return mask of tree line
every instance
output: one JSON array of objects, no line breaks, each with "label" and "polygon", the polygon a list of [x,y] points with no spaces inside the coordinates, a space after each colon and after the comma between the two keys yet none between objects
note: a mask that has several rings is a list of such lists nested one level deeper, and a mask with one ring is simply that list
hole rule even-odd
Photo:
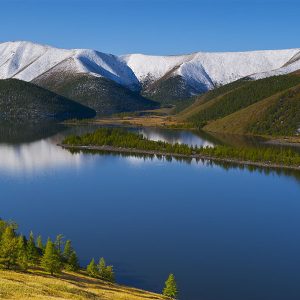
[{"label": "tree line", "polygon": [[[14,222],[8,222],[0,219],[0,268],[12,270],[19,270],[26,271],[30,269],[41,268],[52,275],[61,273],[63,270],[77,272],[80,270],[80,264],[76,252],[73,248],[71,240],[64,241],[63,235],[59,234],[53,242],[49,237],[45,245],[43,244],[42,237],[39,235],[36,239],[31,231],[28,239],[23,235],[17,233],[18,225]],[[87,275],[111,282],[115,281],[114,277],[113,266],[107,266],[103,257],[100,260],[99,266],[95,266],[95,271],[91,271],[90,265],[87,266]]]},{"label": "tree line", "polygon": [[236,159],[242,161],[248,161],[264,163],[270,163],[291,166],[300,166],[300,153],[290,149],[275,147],[234,147],[223,145],[218,145],[214,147],[204,147],[192,146],[177,143],[173,144],[162,141],[155,141],[147,139],[143,135],[118,128],[101,128],[92,133],[90,133],[80,136],[74,136],[74,135],[66,137],[62,144],[73,146],[112,146],[118,148],[126,148],[161,152],[167,154],[180,154],[188,156],[197,155],[201,155],[208,156],[212,158],[223,158]]},{"label": "tree line", "polygon": [[[64,270],[66,271],[79,272],[81,268],[79,262],[76,252],[73,248],[71,240],[64,241],[63,235],[59,234],[53,242],[49,237],[45,245],[44,245],[40,234],[36,239],[31,231],[28,239],[23,235],[17,233],[18,225],[14,222],[10,222],[0,219],[0,269],[27,271],[30,269],[36,269],[40,268],[53,276],[60,273]],[[103,256],[96,265],[94,257],[86,267],[86,273],[91,277],[114,283],[115,281],[115,276],[112,265],[107,265]],[[177,284],[174,275],[170,274],[162,291],[163,295],[171,299],[176,299],[178,292]]]}]

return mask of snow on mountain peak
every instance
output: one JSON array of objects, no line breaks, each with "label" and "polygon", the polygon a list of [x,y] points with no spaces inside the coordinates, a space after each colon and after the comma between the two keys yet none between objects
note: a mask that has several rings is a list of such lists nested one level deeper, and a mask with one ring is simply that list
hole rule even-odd
[{"label": "snow on mountain peak", "polygon": [[186,55],[170,56],[155,56],[139,54],[133,54],[118,56],[87,49],[80,49],[66,50],[22,41],[0,43],[0,79],[11,78],[16,78],[27,81],[31,81],[40,76],[53,72],[64,72],[85,73],[109,79],[134,90],[139,90],[142,85],[150,84],[165,77],[179,76],[195,91],[203,91],[212,89],[216,86],[226,84],[244,77],[250,77],[254,79],[289,73],[300,69],[300,49],[235,52],[217,52],[213,53],[201,52]]},{"label": "snow on mountain peak", "polygon": [[[40,45],[29,42],[9,42],[0,44],[0,79],[11,78],[15,78],[27,81],[31,81],[58,66],[62,64],[70,71],[77,73],[89,73],[95,76],[101,76],[112,80],[124,86],[133,87],[139,86],[139,82],[130,68],[118,57],[110,54],[106,54],[92,50],[86,49],[77,49],[69,50]],[[67,63],[71,60],[76,63]]]}]

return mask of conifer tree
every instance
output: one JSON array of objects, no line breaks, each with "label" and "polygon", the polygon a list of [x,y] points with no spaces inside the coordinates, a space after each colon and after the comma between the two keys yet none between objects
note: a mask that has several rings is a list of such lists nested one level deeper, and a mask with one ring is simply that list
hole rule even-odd
[{"label": "conifer tree", "polygon": [[63,253],[63,257],[65,261],[68,261],[73,251],[72,245],[70,240],[67,240],[65,244],[65,245]]},{"label": "conifer tree", "polygon": [[106,263],[104,257],[100,258],[98,266],[99,272],[99,277],[103,280],[111,282],[113,282],[115,281],[114,277],[113,266],[106,266]]},{"label": "conifer tree", "polygon": [[35,241],[34,236],[32,231],[30,234],[30,235],[29,239],[27,243],[27,252],[28,262],[30,266],[37,266],[39,262],[39,255],[38,250],[35,244]]},{"label": "conifer tree", "polygon": [[60,273],[62,268],[62,265],[60,256],[53,242],[49,239],[48,239],[45,250],[44,254],[41,261],[41,265],[44,269],[44,270],[48,272],[52,275],[55,273]]},{"label": "conifer tree", "polygon": [[60,255],[62,254],[62,250],[64,242],[63,243],[64,236],[62,234],[58,234],[60,235],[57,235],[55,242],[55,246],[57,250]]},{"label": "conifer tree", "polygon": [[105,280],[106,274],[106,263],[104,258],[102,257],[101,257],[98,264],[99,276],[101,279]]},{"label": "conifer tree", "polygon": [[0,246],[0,265],[7,269],[11,269],[17,265],[18,249],[18,243],[15,232],[12,226],[9,226],[5,228],[3,233],[1,237]]},{"label": "conifer tree", "polygon": [[43,244],[41,235],[40,234],[37,238],[36,242],[36,246],[41,254],[43,254],[45,248]]},{"label": "conifer tree", "polygon": [[78,258],[75,251],[72,251],[72,252],[67,262],[66,267],[67,270],[70,271],[76,272],[77,271],[80,269],[80,265],[79,264]]},{"label": "conifer tree", "polygon": [[113,283],[115,282],[115,275],[113,270],[113,266],[110,265],[106,267],[106,280]]},{"label": "conifer tree", "polygon": [[29,261],[28,263],[27,246],[27,242],[24,236],[20,235],[18,238],[18,242],[17,245],[18,249],[17,256],[17,263],[20,268],[25,271],[26,270],[28,269]]},{"label": "conifer tree", "polygon": [[177,295],[178,295],[178,291],[177,284],[175,280],[175,276],[172,274],[171,273],[165,283],[165,286],[163,290],[163,295],[172,299],[176,299]]},{"label": "conifer tree", "polygon": [[89,276],[97,278],[98,276],[99,278],[99,271],[95,262],[94,258],[93,258],[87,267],[87,272]]},{"label": "conifer tree", "polygon": [[65,269],[71,271],[76,271],[80,268],[78,260],[76,253],[73,249],[72,244],[70,240],[67,240],[65,244],[64,250],[63,253],[63,257],[65,264]]}]

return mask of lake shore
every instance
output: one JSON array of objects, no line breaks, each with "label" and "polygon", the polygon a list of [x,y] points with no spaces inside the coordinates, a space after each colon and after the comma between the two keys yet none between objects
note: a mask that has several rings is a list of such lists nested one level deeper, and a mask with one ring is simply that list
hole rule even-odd
[{"label": "lake shore", "polygon": [[261,162],[245,161],[237,159],[231,158],[223,158],[205,155],[199,154],[194,154],[190,155],[174,153],[167,153],[159,151],[147,150],[128,148],[116,147],[104,145],[105,146],[78,145],[74,145],[58,144],[61,148],[72,150],[91,151],[95,151],[112,152],[119,153],[136,154],[147,155],[168,156],[180,158],[201,160],[208,160],[222,162],[237,164],[241,165],[261,167],[265,168],[284,169],[289,169],[296,170],[300,171],[300,166],[293,166],[271,163],[265,162]]}]

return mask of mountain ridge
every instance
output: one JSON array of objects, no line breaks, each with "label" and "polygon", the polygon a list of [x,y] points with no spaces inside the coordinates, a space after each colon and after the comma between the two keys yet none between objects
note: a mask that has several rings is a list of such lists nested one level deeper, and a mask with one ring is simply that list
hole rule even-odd
[{"label": "mountain ridge", "polygon": [[[0,43],[0,79],[14,78],[38,83],[38,78],[43,77],[45,82],[47,75],[59,76],[64,80],[64,73],[79,74],[85,74],[95,77],[105,78],[132,91],[136,92],[155,100],[161,101],[162,97],[169,101],[197,95],[246,77],[252,80],[291,73],[300,69],[300,48],[276,50],[266,50],[235,52],[196,52],[184,55],[167,55],[163,56],[138,54],[116,55],[104,53],[89,49],[64,49],[23,41]],[[175,86],[175,93],[166,93]]]}]

